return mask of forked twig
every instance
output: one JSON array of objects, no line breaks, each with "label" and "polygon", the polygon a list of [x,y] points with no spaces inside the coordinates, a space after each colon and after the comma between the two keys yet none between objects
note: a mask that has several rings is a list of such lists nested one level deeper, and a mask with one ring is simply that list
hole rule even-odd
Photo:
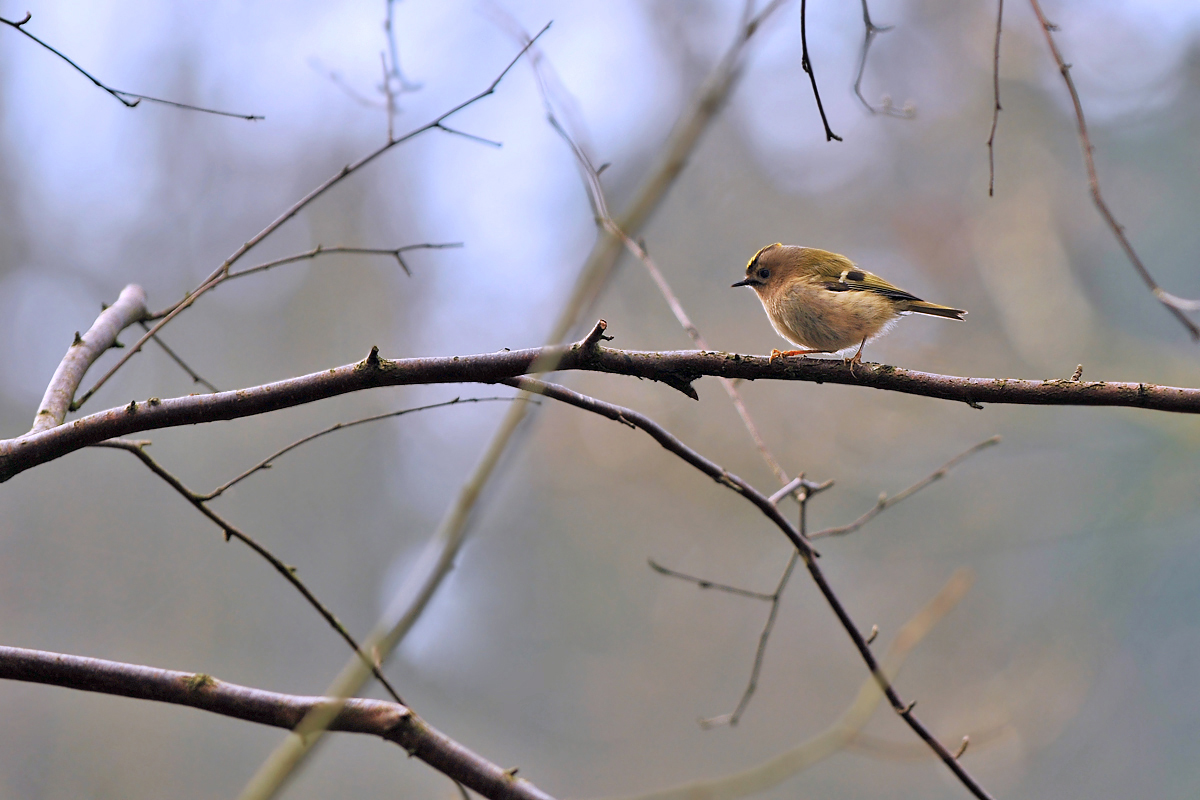
[{"label": "forked twig", "polygon": [[[853,702],[824,730],[760,764],[729,774],[644,793],[626,796],[619,800],[734,800],[766,791],[822,760],[857,743],[862,736],[861,731],[877,709],[883,694],[875,678],[869,676],[861,686]],[[898,631],[882,660],[882,671],[893,680],[909,654],[945,615],[950,612],[965,595],[972,582],[970,570],[959,569],[950,578],[937,595],[907,621]],[[928,758],[928,748],[918,744]]]},{"label": "forked twig", "polygon": [[867,0],[861,0],[865,33],[860,52],[859,62],[855,80],[853,86],[854,92],[865,108],[873,114],[880,113],[896,118],[909,119],[915,117],[915,109],[908,106],[901,108],[894,107],[886,96],[882,105],[874,106],[866,99],[861,90],[861,86],[865,71],[869,51],[876,37],[880,34],[893,30],[894,26],[878,26],[871,19]]}]

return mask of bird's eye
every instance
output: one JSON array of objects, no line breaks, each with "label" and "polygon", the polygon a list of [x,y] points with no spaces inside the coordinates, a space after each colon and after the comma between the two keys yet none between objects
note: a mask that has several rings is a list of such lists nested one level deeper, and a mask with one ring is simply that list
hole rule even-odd
[{"label": "bird's eye", "polygon": [[764,268],[759,270],[757,274],[760,279],[765,280],[770,277],[770,269]]}]

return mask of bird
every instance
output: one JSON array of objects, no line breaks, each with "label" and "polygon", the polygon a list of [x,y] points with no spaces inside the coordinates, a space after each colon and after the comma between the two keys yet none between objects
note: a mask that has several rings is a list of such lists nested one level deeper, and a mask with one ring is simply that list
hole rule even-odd
[{"label": "bird", "polygon": [[744,279],[734,283],[732,287],[750,286],[754,289],[774,329],[784,338],[802,348],[786,351],[772,350],[769,361],[781,357],[846,351],[857,345],[857,351],[849,361],[851,368],[859,363],[866,342],[887,332],[900,316],[915,313],[962,321],[967,311],[925,301],[858,267],[845,256],[821,249],[775,243],[760,249],[748,263]]}]

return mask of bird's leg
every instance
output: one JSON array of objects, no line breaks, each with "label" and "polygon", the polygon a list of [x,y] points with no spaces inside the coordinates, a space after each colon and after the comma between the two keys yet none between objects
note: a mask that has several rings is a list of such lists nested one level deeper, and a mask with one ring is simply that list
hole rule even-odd
[{"label": "bird's leg", "polygon": [[782,358],[827,352],[822,350],[812,349],[800,349],[784,351],[773,349],[769,357],[769,363],[774,361],[777,358]]},{"label": "bird's leg", "polygon": [[864,338],[860,344],[860,346],[854,355],[847,361],[852,375],[854,375],[854,367],[857,365],[861,365],[861,356],[863,349],[865,346],[866,338]]}]

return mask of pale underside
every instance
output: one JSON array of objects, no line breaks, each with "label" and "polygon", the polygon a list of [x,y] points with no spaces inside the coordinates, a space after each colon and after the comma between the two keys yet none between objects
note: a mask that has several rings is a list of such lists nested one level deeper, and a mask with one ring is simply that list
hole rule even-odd
[{"label": "pale underside", "polygon": [[859,347],[864,340],[869,341],[889,331],[901,312],[895,301],[873,292],[857,291],[830,291],[820,284],[798,281],[785,292],[774,293],[770,298],[759,294],[774,328],[784,338],[801,348],[833,353]]}]

